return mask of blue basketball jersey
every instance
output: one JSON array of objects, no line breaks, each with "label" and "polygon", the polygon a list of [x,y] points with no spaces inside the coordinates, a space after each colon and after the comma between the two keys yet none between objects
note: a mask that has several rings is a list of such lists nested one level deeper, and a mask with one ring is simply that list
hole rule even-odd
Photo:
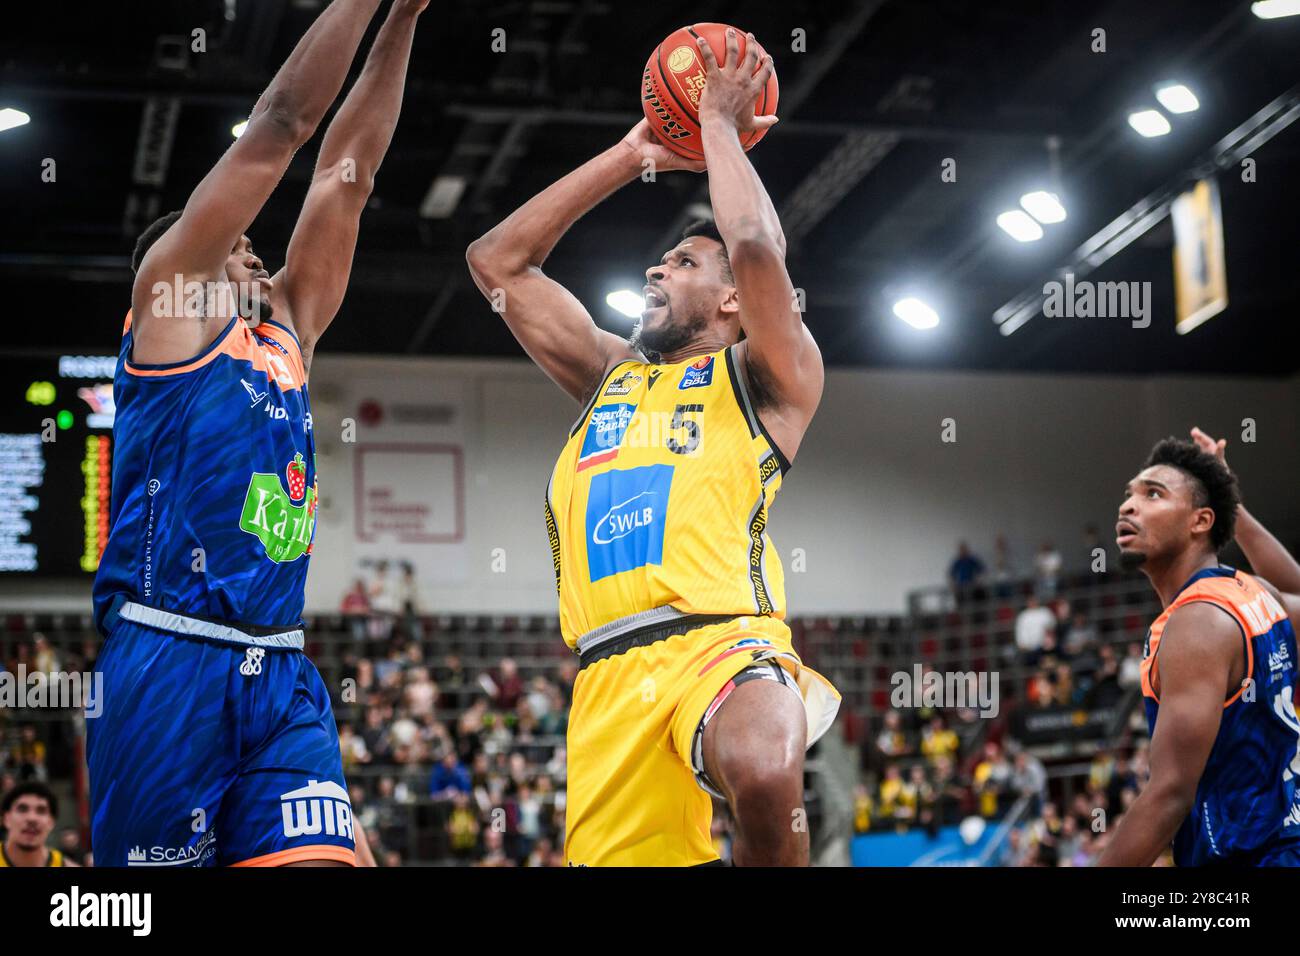
[{"label": "blue basketball jersey", "polygon": [[182,614],[265,627],[296,625],[301,619],[308,562],[312,547],[317,499],[315,449],[305,370],[298,341],[288,328],[268,320],[251,330],[245,321],[233,317],[210,347],[188,362],[145,366],[131,361],[131,318],[128,314],[113,385],[116,410],[109,537],[94,583],[95,620],[102,633],[110,606],[123,599]]},{"label": "blue basketball jersey", "polygon": [[1154,735],[1158,717],[1158,649],[1169,615],[1187,603],[1206,602],[1225,610],[1239,626],[1243,639],[1247,680],[1224,704],[1220,728],[1199,782],[1192,810],[1177,832],[1173,844],[1175,864],[1183,867],[1218,863],[1259,863],[1276,855],[1278,847],[1300,839],[1300,796],[1296,778],[1300,771],[1300,723],[1294,705],[1297,674],[1295,633],[1284,608],[1253,576],[1226,566],[1205,569],[1192,576],[1149,629],[1142,667],[1142,687],[1149,728]]}]

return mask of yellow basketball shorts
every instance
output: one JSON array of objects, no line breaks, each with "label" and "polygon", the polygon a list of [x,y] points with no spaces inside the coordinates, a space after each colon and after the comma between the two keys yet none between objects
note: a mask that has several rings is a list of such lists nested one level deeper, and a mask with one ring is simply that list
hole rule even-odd
[{"label": "yellow basketball shorts", "polygon": [[761,662],[775,662],[802,696],[808,717],[808,747],[827,730],[838,710],[840,695],[824,677],[804,666],[792,647],[790,629],[779,619],[764,617],[740,617],[700,627],[594,661],[581,670],[575,683],[567,740],[568,765],[565,856],[570,865],[639,866],[690,866],[718,859],[711,837],[712,803],[693,766],[692,749],[697,730],[713,703],[741,672]]}]

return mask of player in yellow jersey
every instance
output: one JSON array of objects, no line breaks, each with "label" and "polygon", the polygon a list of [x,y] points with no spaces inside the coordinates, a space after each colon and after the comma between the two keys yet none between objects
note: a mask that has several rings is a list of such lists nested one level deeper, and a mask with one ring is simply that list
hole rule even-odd
[{"label": "player in yellow jersey", "polygon": [[743,61],[733,32],[721,67],[705,45],[699,51],[708,73],[700,114],[715,226],[697,225],[647,273],[646,308],[630,342],[598,328],[575,297],[540,271],[552,247],[587,210],[641,174],[646,158],[660,171],[706,168],[670,153],[641,122],[620,142],[537,195],[469,248],[467,258],[476,283],[495,302],[523,348],[554,381],[584,407],[547,485],[545,515],[556,571],[563,636],[581,658],[569,725],[565,857],[573,865],[697,865],[719,859],[710,837],[711,792],[727,800],[736,823],[735,864],[806,865],[810,850],[803,812],[803,753],[832,723],[840,695],[796,656],[786,624],[782,564],[764,529],[769,509],[821,398],[824,376],[820,352],[803,322],[784,260],[785,240],[771,200],[740,146],[739,133],[777,120],[752,114],[772,62],[758,63],[752,36]]},{"label": "player in yellow jersey", "polygon": [[28,781],[15,786],[5,794],[0,802],[0,820],[3,824],[5,835],[0,847],[0,867],[51,867],[78,866],[75,862],[65,858],[61,851],[46,847],[46,842],[54,828],[58,812],[57,798],[45,784],[38,781]]}]

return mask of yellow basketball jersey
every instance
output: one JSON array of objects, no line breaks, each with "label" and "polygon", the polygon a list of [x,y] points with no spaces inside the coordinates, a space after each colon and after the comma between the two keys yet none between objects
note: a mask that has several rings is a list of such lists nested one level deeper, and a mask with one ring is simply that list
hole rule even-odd
[{"label": "yellow basketball jersey", "polygon": [[678,364],[654,365],[628,360],[610,371],[575,425],[553,471],[546,498],[546,520],[556,574],[562,634],[571,648],[584,634],[631,615],[668,607],[687,614],[785,615],[783,568],[765,529],[769,511],[788,465],[759,422],[738,371],[733,347]]}]

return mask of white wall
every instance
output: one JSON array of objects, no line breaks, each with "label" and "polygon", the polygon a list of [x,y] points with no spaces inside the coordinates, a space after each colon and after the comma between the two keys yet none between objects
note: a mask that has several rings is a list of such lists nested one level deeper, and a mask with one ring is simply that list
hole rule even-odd
[{"label": "white wall", "polygon": [[[775,508],[768,528],[787,566],[789,606],[793,614],[900,611],[910,588],[942,581],[957,540],[964,538],[987,559],[995,534],[1006,533],[1019,560],[1027,562],[1043,537],[1051,537],[1064,554],[1080,552],[1083,524],[1094,521],[1106,540],[1122,488],[1157,438],[1198,425],[1230,440],[1229,461],[1240,475],[1248,503],[1265,522],[1291,539],[1300,536],[1300,447],[1300,379],[1157,378],[831,370],[825,398]],[[528,362],[356,358],[325,354],[313,364],[312,387],[322,500],[307,596],[312,611],[334,610],[362,558],[407,556],[418,564],[425,608],[450,613],[555,613],[554,578],[540,509],[546,481],[578,408]],[[458,543],[406,545],[387,540],[365,545],[354,537],[354,477],[357,449],[374,442],[459,444],[464,450],[464,538]],[[0,584],[0,607],[80,608],[88,599],[88,586]],[[390,411],[377,429],[359,425],[355,445],[340,441],[342,423],[368,397]],[[451,418],[434,426],[393,423],[394,405],[452,408]],[[418,489],[407,482],[401,493],[446,505],[445,483]],[[1257,443],[1241,444],[1241,420],[1250,417],[1257,422]],[[941,442],[941,421],[955,419],[957,442]],[[807,571],[791,573],[791,553],[803,548]]]}]

